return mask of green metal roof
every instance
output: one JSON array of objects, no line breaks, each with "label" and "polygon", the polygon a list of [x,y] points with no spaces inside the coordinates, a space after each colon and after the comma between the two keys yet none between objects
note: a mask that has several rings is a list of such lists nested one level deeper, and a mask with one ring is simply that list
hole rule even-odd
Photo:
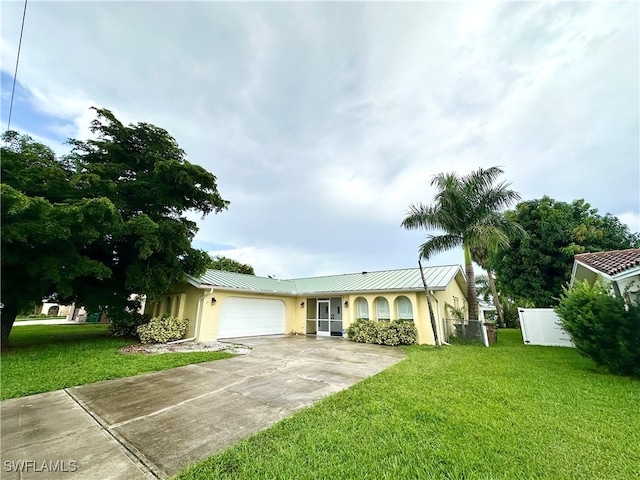
[{"label": "green metal roof", "polygon": [[[419,268],[407,269],[367,272],[283,280],[216,270],[209,270],[202,276],[198,278],[190,278],[191,283],[199,287],[213,287],[246,291],[294,295],[302,294],[339,293],[350,293],[377,291],[418,291],[423,289]],[[430,290],[445,290],[454,278],[463,290],[466,288],[464,273],[459,265],[424,267],[425,278]]]},{"label": "green metal roof", "polygon": [[210,269],[202,276],[198,278],[191,277],[191,280],[195,280],[200,286],[209,286],[234,289],[261,292],[273,292],[287,294],[292,294],[295,290],[295,284],[290,280],[282,280],[224,271]]}]

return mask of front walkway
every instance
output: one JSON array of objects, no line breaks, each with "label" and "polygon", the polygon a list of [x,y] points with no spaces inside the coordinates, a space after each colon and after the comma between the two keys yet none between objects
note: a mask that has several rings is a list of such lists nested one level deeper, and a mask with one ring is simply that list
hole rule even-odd
[{"label": "front walkway", "polygon": [[264,429],[323,398],[346,388],[404,359],[404,353],[397,348],[353,343],[343,339],[303,336],[271,336],[238,339],[234,341],[254,348],[250,354],[223,360],[191,365],[134,377],[108,381],[42,394],[3,401],[0,405],[2,421],[1,441],[2,479],[8,479],[124,479],[165,478]]}]

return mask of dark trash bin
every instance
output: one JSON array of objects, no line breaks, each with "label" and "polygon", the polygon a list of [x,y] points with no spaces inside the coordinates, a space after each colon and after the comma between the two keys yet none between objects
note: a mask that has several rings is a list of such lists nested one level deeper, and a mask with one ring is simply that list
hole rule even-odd
[{"label": "dark trash bin", "polygon": [[496,326],[494,323],[484,323],[484,325],[486,329],[488,339],[488,343],[491,344],[496,343],[497,339],[497,335]]}]

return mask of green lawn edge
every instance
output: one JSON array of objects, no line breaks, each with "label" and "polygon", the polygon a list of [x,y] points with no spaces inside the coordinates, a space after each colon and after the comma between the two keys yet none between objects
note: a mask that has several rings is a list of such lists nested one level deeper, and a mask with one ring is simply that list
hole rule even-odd
[{"label": "green lawn edge", "polygon": [[190,364],[229,358],[234,355],[221,352],[201,352],[154,354],[122,354],[118,352],[121,347],[137,343],[136,339],[110,336],[107,324],[86,324],[84,325],[39,325],[15,326],[11,331],[8,348],[3,349],[0,362],[1,380],[0,396],[2,400],[63,389],[100,381],[133,376],[173,368]]}]

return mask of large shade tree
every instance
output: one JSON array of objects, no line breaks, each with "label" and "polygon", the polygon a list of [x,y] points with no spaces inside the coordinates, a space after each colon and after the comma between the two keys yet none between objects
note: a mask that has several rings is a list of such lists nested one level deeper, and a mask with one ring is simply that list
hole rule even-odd
[{"label": "large shade tree", "polygon": [[640,247],[640,234],[630,232],[629,228],[613,215],[608,214],[602,215],[582,199],[567,203],[545,196],[540,199],[524,201],[516,205],[515,209],[504,212],[507,218],[521,225],[528,235],[512,238],[509,247],[500,247],[491,252],[489,261],[495,273],[498,290],[524,304],[540,307],[549,307],[557,304],[562,293],[562,288],[570,279],[575,254]]},{"label": "large shade tree", "polygon": [[85,247],[110,234],[113,226],[119,222],[118,212],[109,200],[100,198],[95,199],[79,197],[70,182],[72,171],[56,159],[54,153],[49,148],[15,132],[8,132],[3,136],[2,157],[2,182],[0,186],[2,218],[1,255],[2,275],[1,289],[2,301],[2,345],[6,344],[12,326],[18,312],[42,301],[43,297],[56,294],[63,298],[72,296],[74,279],[90,277],[104,280],[110,273],[106,266],[88,255]]},{"label": "large shade tree", "polygon": [[18,310],[53,294],[60,301],[81,303],[91,311],[105,310],[112,319],[127,318],[138,306],[139,294],[154,300],[187,274],[199,274],[211,261],[206,252],[192,248],[191,242],[197,231],[196,223],[187,218],[186,212],[199,212],[203,215],[224,210],[228,204],[218,193],[215,175],[186,160],[185,153],[165,130],[147,123],[124,126],[109,110],[96,109],[97,117],[90,126],[95,138],[86,141],[70,140],[74,150],[59,161],[49,148],[15,132],[5,134],[5,144],[2,148],[2,299],[2,339],[5,344]]},{"label": "large shade tree", "polygon": [[467,297],[470,319],[477,320],[479,312],[471,250],[474,246],[489,246],[499,244],[508,244],[510,236],[519,230],[519,226],[500,215],[500,211],[520,199],[519,194],[509,188],[511,184],[504,182],[496,183],[504,171],[498,167],[482,168],[462,176],[455,173],[442,173],[434,176],[430,184],[438,190],[431,205],[419,203],[410,205],[408,213],[402,223],[403,227],[409,229],[425,229],[436,233],[428,234],[427,240],[419,248],[419,256],[427,260],[434,254],[454,248],[462,247],[463,251],[467,284]]}]

